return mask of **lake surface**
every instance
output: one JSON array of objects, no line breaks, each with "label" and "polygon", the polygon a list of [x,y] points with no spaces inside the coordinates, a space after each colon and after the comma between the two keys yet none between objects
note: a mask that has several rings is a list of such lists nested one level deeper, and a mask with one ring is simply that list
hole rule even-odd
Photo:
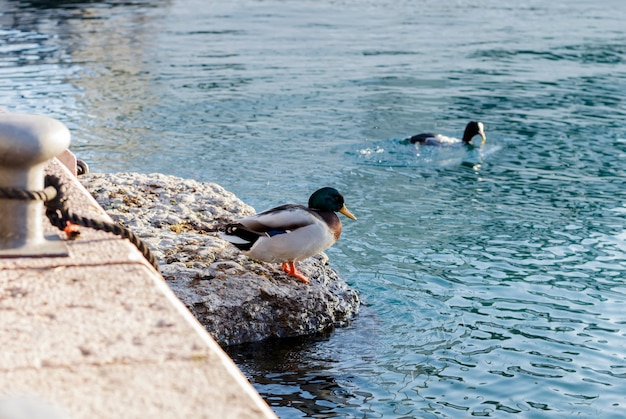
[{"label": "lake surface", "polygon": [[[0,103],[13,111],[45,114],[62,120],[73,132],[72,150],[96,172],[157,172],[219,183],[259,210],[287,202],[306,202],[311,192],[324,185],[339,188],[358,221],[345,220],[343,238],[327,252],[332,266],[360,292],[365,305],[353,325],[321,336],[229,348],[229,352],[280,417],[412,418],[509,417],[623,417],[626,405],[626,8],[622,0],[572,1],[431,0],[415,1],[203,1],[197,0],[62,2],[0,0]],[[428,130],[460,137],[467,121],[483,120],[488,139],[484,147],[424,147],[400,144],[402,138]]]}]

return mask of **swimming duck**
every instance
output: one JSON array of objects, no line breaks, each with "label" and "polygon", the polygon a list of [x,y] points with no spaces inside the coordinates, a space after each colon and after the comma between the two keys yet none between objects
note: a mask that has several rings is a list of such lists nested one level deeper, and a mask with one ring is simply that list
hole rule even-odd
[{"label": "swimming duck", "polygon": [[461,141],[457,138],[449,137],[439,134],[426,133],[418,134],[404,140],[413,144],[418,143],[428,145],[450,145],[462,142],[464,144],[470,144],[473,138],[478,135],[482,138],[481,145],[485,143],[486,139],[484,132],[484,123],[476,121],[472,121],[467,124]]},{"label": "swimming duck", "polygon": [[314,192],[309,198],[308,207],[297,204],[288,204],[276,207],[257,214],[240,219],[225,226],[221,237],[228,241],[238,248],[246,255],[254,259],[270,262],[282,262],[282,268],[288,275],[299,279],[305,283],[310,283],[309,279],[296,269],[295,262],[300,261],[319,253],[330,247],[339,239],[342,229],[341,221],[335,212],[339,212],[351,219],[356,220],[355,216],[346,208],[343,196],[335,189],[331,187],[325,187]]}]

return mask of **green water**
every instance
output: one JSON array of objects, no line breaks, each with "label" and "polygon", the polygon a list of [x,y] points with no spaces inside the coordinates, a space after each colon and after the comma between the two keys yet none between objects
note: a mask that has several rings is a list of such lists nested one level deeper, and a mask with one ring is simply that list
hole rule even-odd
[{"label": "green water", "polygon": [[[168,1],[36,3],[0,0],[0,99],[10,110],[42,113],[59,118],[73,130],[73,150],[96,171],[161,172],[221,184],[260,210],[286,202],[304,202],[318,186],[337,186],[359,221],[345,220],[343,237],[328,253],[331,263],[360,293],[365,305],[352,326],[322,336],[229,348],[229,352],[281,418],[317,417],[384,418],[534,417],[622,417],[626,400],[625,300],[626,244],[626,165],[626,8],[621,0],[539,2],[463,1]],[[399,144],[401,138],[427,130],[458,136],[471,118],[485,122],[488,140],[483,148],[430,148]]]}]

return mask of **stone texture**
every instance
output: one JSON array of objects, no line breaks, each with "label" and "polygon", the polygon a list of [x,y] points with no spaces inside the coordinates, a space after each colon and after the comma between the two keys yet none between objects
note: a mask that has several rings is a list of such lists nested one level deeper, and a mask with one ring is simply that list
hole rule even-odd
[{"label": "stone texture", "polygon": [[[79,239],[65,242],[70,254],[60,257],[16,257],[0,259],[0,334],[3,338],[0,356],[0,417],[13,419],[120,418],[277,418],[231,360],[175,295],[159,275],[130,243],[113,235],[82,227]],[[70,173],[54,159],[45,171],[59,176],[67,187],[68,206],[77,213],[94,219],[111,220]],[[45,220],[45,233],[59,235],[59,231]]]},{"label": "stone texture", "polygon": [[174,292],[221,345],[229,345],[260,340],[271,337],[284,337],[311,334],[347,324],[359,311],[359,298],[357,292],[349,287],[328,264],[327,258],[322,254],[299,263],[298,267],[312,280],[309,285],[287,276],[280,269],[280,265],[251,260],[217,235],[217,227],[234,219],[255,213],[254,209],[218,185],[157,174],[118,173],[114,174],[88,174],[78,178],[113,219],[129,227],[152,248],[159,260],[161,272]]}]

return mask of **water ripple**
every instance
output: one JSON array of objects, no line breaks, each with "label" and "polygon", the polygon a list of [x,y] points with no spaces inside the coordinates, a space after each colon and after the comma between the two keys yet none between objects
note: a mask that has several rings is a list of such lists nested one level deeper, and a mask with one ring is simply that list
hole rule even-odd
[{"label": "water ripple", "polygon": [[[280,417],[404,417],[435,418],[569,415],[621,417],[626,363],[623,347],[626,293],[626,198],[624,193],[626,57],[623,5],[617,0],[593,2],[446,2],[427,0],[419,8],[411,1],[242,1],[222,2],[182,1],[18,2],[0,0],[0,95],[11,110],[46,114],[65,121],[73,132],[73,149],[96,171],[155,171],[220,183],[259,209],[287,201],[300,202],[319,185],[336,185],[360,220],[346,225],[340,241],[328,251],[331,264],[360,291],[365,306],[355,324],[326,335],[227,349]],[[403,144],[402,139],[419,132],[434,131],[458,137],[469,119],[482,119],[489,139],[483,147],[426,147]]]}]

